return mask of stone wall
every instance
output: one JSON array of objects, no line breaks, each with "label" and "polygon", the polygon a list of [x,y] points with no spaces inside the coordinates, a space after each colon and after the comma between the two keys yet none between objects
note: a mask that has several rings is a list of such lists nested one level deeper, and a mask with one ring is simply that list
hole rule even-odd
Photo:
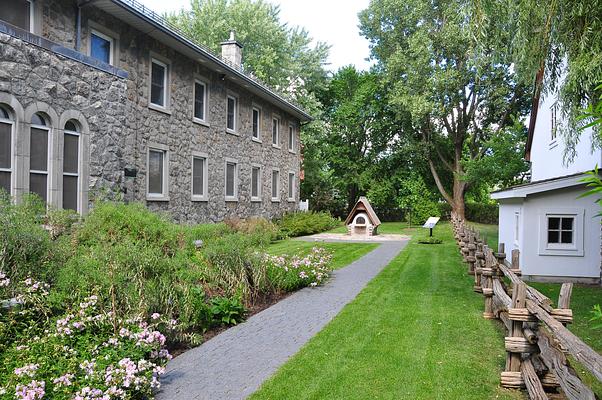
[{"label": "stone wall", "polygon": [[[34,99],[46,98],[57,110],[71,108],[81,110],[90,124],[90,184],[93,189],[104,187],[121,192],[126,200],[145,202],[150,209],[169,212],[176,220],[190,222],[218,221],[228,217],[244,217],[259,215],[270,218],[297,207],[300,163],[299,148],[299,121],[237,85],[202,66],[92,6],[85,6],[82,17],[82,53],[87,54],[89,32],[92,27],[99,30],[110,27],[110,33],[117,37],[116,67],[127,71],[128,79],[117,77],[7,37],[14,52],[21,54],[22,60],[13,62],[23,66],[7,65],[6,72],[21,68],[28,70],[16,77],[0,78],[0,89],[12,93],[25,103]],[[75,42],[75,0],[43,0],[41,5],[43,18],[41,32],[47,38],[72,49]],[[169,147],[169,201],[147,201],[146,196],[146,159],[149,142]],[[168,114],[148,107],[150,60],[151,53],[170,62],[170,105]],[[191,202],[191,165],[193,152],[208,153],[209,195],[207,202]],[[193,123],[193,82],[198,75],[208,82],[208,125]],[[238,202],[225,202],[225,157],[237,159],[239,167]],[[226,134],[226,92],[238,95],[238,135]],[[250,202],[251,164],[262,165],[262,202]],[[262,110],[262,144],[251,139],[251,104],[260,106]],[[271,141],[271,113],[275,113],[281,118],[280,135],[280,148],[273,147]],[[280,202],[271,202],[271,168],[280,169]],[[295,201],[287,201],[288,171],[294,172],[296,177]],[[289,122],[295,126],[295,153],[288,152],[287,139]],[[136,177],[124,177],[125,167],[138,170]],[[32,75],[30,71],[46,83],[32,82],[25,77]],[[2,62],[7,62],[13,56],[2,54]],[[10,87],[3,86],[8,79]]]}]

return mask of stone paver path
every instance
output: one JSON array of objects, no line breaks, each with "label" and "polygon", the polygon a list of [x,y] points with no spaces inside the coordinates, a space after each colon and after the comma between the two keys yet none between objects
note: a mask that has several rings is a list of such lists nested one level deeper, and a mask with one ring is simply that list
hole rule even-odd
[{"label": "stone paver path", "polygon": [[166,375],[162,379],[162,388],[157,397],[158,400],[176,400],[201,399],[214,400],[243,399],[251,394],[283,364],[340,312],[343,307],[357,296],[367,283],[381,271],[398,253],[408,243],[404,241],[384,241],[379,247],[346,267],[333,272],[331,280],[321,287],[302,289],[267,309],[253,316],[249,320],[218,335],[196,348],[188,351],[169,362]]}]

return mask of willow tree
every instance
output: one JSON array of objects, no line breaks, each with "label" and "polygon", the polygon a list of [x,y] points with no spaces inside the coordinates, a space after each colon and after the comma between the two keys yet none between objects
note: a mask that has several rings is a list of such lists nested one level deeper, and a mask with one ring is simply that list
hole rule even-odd
[{"label": "willow tree", "polygon": [[372,0],[368,8],[360,13],[361,30],[371,43],[372,54],[389,83],[390,94],[388,100],[402,112],[411,114],[412,128],[404,133],[420,143],[435,183],[442,196],[459,216],[464,216],[466,193],[478,177],[471,178],[466,172],[466,164],[475,165],[487,156],[490,148],[486,145],[494,135],[503,135],[507,127],[512,126],[515,116],[524,116],[529,100],[524,86],[518,82],[508,59],[501,58],[477,41],[473,33],[471,1],[453,0],[436,1],[422,0]]}]

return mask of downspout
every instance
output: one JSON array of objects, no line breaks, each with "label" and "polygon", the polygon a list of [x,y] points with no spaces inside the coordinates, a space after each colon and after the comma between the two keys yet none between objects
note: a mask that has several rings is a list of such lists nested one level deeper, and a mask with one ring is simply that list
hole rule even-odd
[{"label": "downspout", "polygon": [[82,7],[80,3],[78,3],[76,17],[76,31],[75,50],[80,53],[81,45],[81,19]]}]

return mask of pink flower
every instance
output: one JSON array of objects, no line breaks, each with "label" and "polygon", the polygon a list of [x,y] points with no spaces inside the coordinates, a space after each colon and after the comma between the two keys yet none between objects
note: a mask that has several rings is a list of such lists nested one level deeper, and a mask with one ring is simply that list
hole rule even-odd
[{"label": "pink flower", "polygon": [[45,382],[34,380],[26,385],[19,384],[16,386],[15,397],[22,400],[29,400],[42,399],[45,394]]},{"label": "pink flower", "polygon": [[151,315],[151,319],[156,320],[160,318],[160,314],[158,313],[154,313]]},{"label": "pink flower", "polygon": [[31,377],[35,376],[35,371],[39,368],[39,364],[29,364],[20,368],[16,368],[14,371],[15,375],[19,376],[23,376],[25,375]]}]

